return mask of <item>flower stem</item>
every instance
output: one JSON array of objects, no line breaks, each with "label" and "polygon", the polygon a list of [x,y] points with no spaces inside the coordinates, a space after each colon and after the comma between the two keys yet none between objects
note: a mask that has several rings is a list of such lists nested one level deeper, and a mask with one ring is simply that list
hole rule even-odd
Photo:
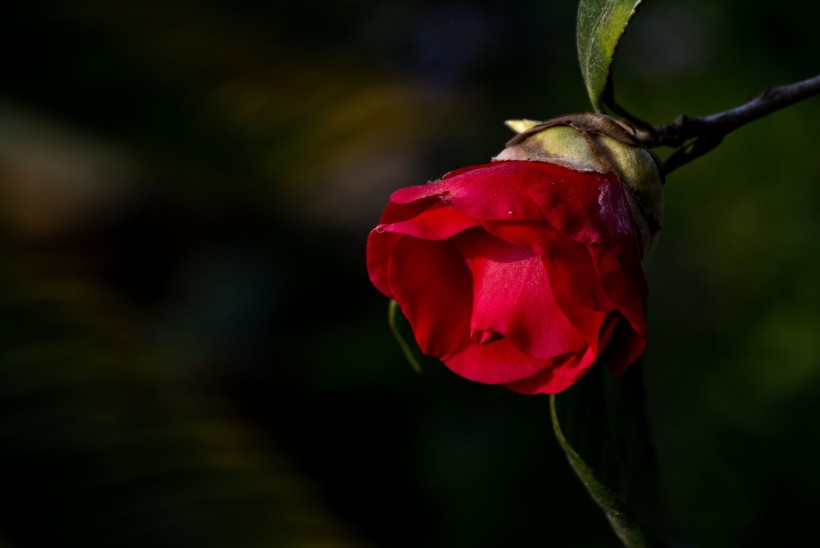
[{"label": "flower stem", "polygon": [[405,338],[401,333],[396,323],[396,314],[399,309],[397,301],[393,299],[390,299],[388,307],[388,325],[411,367],[419,374],[422,370],[419,361],[417,360]]}]

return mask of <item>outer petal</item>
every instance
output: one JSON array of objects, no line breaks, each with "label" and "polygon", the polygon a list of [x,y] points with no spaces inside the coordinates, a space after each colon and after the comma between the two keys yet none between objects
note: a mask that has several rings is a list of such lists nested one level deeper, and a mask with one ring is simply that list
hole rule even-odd
[{"label": "outer petal", "polygon": [[644,306],[645,291],[640,290],[645,288],[645,279],[639,262],[636,269],[628,269],[630,261],[625,261],[623,257],[613,252],[590,246],[589,251],[595,265],[600,281],[601,286],[612,304],[611,308],[620,311],[629,322],[636,333],[643,335],[647,335],[647,329]]},{"label": "outer petal", "polygon": [[459,171],[438,182],[398,190],[390,197],[394,204],[406,204],[436,195],[467,216],[484,221],[513,220],[545,221],[562,233],[580,242],[610,246],[621,237],[634,234],[628,206],[623,189],[614,175],[575,171],[544,162],[507,161],[481,165]]},{"label": "outer petal", "polygon": [[376,288],[389,298],[395,298],[389,284],[391,263],[394,255],[394,250],[402,235],[379,232],[378,228],[369,233],[366,250],[367,268],[370,279]]},{"label": "outer petal", "polygon": [[556,375],[561,365],[567,365],[573,370],[577,370],[577,364],[581,362],[581,357],[577,354],[572,355],[560,357],[560,361],[558,365],[543,370],[530,377],[511,382],[505,383],[504,386],[509,389],[522,394],[554,394],[562,391],[574,384],[582,375],[588,371],[588,367],[583,369],[577,378]]},{"label": "outer petal", "polygon": [[556,287],[560,288],[556,293],[560,296],[562,301],[570,302],[578,306],[597,311],[605,311],[614,309],[603,287],[594,262],[587,246],[579,244],[566,238],[557,238],[550,243],[546,253],[546,262],[549,273]]},{"label": "outer petal", "polygon": [[402,203],[396,203],[392,201],[395,195],[404,189],[399,189],[391,195],[390,201],[383,212],[380,221],[381,224],[387,224],[405,221],[418,215],[429,209],[438,203],[444,203],[441,199],[434,194],[424,197],[412,202]]},{"label": "outer petal", "polygon": [[470,326],[472,333],[483,332],[495,332],[503,335],[520,351],[535,358],[546,359],[583,349],[586,343],[585,337],[573,326],[555,300],[551,283],[541,257],[533,254],[528,250],[508,243],[476,230],[463,234],[457,241],[472,271],[473,279],[473,308]]},{"label": "outer petal", "polygon": [[471,344],[461,351],[443,362],[456,373],[470,380],[490,384],[504,384],[530,377],[550,367],[554,361],[550,359],[540,359],[529,356],[516,349],[508,339],[502,339],[489,344]]},{"label": "outer petal", "polygon": [[619,377],[625,372],[626,368],[637,360],[643,353],[647,344],[647,339],[646,335],[642,335],[634,332],[629,324],[626,320],[621,319],[616,326],[611,341],[606,349],[604,359],[608,367],[614,376]]},{"label": "outer petal", "polygon": [[425,354],[445,360],[470,344],[469,329],[472,298],[470,273],[459,251],[449,240],[439,241],[423,240],[403,235],[398,237],[393,249],[388,282],[389,288],[411,325],[417,341]]},{"label": "outer petal", "polygon": [[469,218],[440,200],[436,200],[425,210],[407,220],[380,225],[375,229],[382,232],[397,232],[424,239],[440,240],[448,238],[469,228],[480,225],[479,221]]},{"label": "outer petal", "polygon": [[610,315],[610,319],[604,320],[591,345],[582,352],[557,357],[555,365],[528,378],[505,384],[506,388],[524,394],[534,394],[538,393],[553,394],[563,390],[574,384],[584,376],[598,360],[610,339],[617,322]]}]

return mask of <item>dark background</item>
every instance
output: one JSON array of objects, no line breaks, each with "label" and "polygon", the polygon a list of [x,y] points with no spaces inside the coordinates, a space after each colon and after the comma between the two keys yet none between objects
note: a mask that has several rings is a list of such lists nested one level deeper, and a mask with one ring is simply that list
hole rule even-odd
[{"label": "dark background", "polygon": [[[574,50],[575,1],[478,2],[153,0],[112,2],[77,0],[59,3],[11,1],[0,12],[0,254],[0,547],[186,546],[403,547],[618,546],[604,519],[572,475],[549,430],[547,399],[463,381],[431,359],[417,375],[403,359],[386,326],[386,299],[368,284],[363,244],[392,190],[436,178],[452,168],[488,161],[510,136],[503,119],[541,118],[588,109]],[[777,546],[815,537],[820,455],[820,154],[820,99],[811,100],[744,127],[711,154],[672,174],[667,182],[665,230],[647,262],[651,339],[645,362],[650,417],[659,453],[670,533],[685,546]],[[764,1],[651,0],[624,37],[616,65],[617,98],[629,110],[656,123],[728,109],[769,87],[817,74],[817,3],[776,6]]]}]

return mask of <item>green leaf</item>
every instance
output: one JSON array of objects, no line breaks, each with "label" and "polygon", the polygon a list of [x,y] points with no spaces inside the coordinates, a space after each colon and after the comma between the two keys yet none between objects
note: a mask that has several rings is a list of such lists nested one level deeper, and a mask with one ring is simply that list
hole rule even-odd
[{"label": "green leaf", "polygon": [[652,545],[650,538],[641,525],[639,519],[633,512],[624,499],[610,489],[597,478],[593,470],[583,459],[568,442],[561,428],[556,407],[556,395],[550,395],[550,409],[553,429],[559,444],[576,474],[594,501],[604,512],[607,519],[618,537],[627,548],[647,548]]},{"label": "green leaf", "polygon": [[646,414],[642,366],[637,362],[631,366],[621,378],[616,379],[603,367],[594,368],[574,386],[557,396],[552,397],[550,403],[552,423],[556,437],[572,468],[594,501],[603,511],[615,532],[626,546],[656,546],[656,534],[663,530],[663,521],[657,464]]},{"label": "green leaf", "polygon": [[576,37],[581,71],[593,108],[598,112],[604,112],[604,105],[611,101],[611,67],[618,42],[642,1],[643,0],[580,0],[577,19]]}]

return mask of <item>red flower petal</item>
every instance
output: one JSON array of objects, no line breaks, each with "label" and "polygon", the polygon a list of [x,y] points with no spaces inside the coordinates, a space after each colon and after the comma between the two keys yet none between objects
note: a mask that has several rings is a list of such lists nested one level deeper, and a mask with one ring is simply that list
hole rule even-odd
[{"label": "red flower petal", "polygon": [[453,171],[438,182],[395,191],[378,227],[368,236],[368,268],[373,284],[388,296],[396,299],[410,322],[423,353],[442,359],[452,371],[475,381],[502,385],[521,393],[556,393],[577,382],[603,354],[612,372],[618,375],[645,350],[647,329],[643,303],[647,291],[637,241],[623,187],[614,175],[579,172],[542,162],[497,162]]},{"label": "red flower petal", "polygon": [[621,376],[629,365],[633,364],[645,351],[647,343],[647,337],[634,332],[629,323],[624,318],[617,322],[612,338],[607,347],[603,359],[613,375],[617,377]]},{"label": "red flower petal", "polygon": [[370,232],[368,238],[366,251],[367,267],[370,279],[374,286],[385,295],[389,298],[395,298],[389,284],[390,274],[389,274],[395,247],[402,236],[397,234],[383,233],[379,232],[377,228]]},{"label": "red flower petal", "polygon": [[535,394],[556,394],[572,386],[576,381],[556,376],[553,369],[546,369],[531,377],[521,380],[503,384],[504,387],[517,393],[530,395]]},{"label": "red flower petal", "polygon": [[620,311],[629,322],[635,332],[641,335],[646,335],[647,329],[644,307],[645,287],[645,280],[639,261],[636,269],[633,267],[631,274],[628,265],[633,261],[627,261],[613,252],[594,247],[588,248],[599,277],[601,286],[612,304],[612,309]]},{"label": "red flower petal", "polygon": [[493,332],[503,334],[519,351],[536,358],[545,359],[582,349],[586,343],[585,338],[567,318],[555,300],[551,283],[541,257],[524,248],[512,245],[478,230],[474,230],[463,234],[457,238],[458,245],[467,260],[473,275],[473,310],[470,324],[471,332]]},{"label": "red flower petal", "polygon": [[422,240],[404,235],[398,236],[390,257],[381,257],[385,261],[390,261],[388,286],[411,325],[419,346],[425,354],[444,360],[472,343],[469,337],[470,314],[472,297],[470,273],[459,252],[450,240],[438,241]]},{"label": "red flower petal", "polygon": [[469,217],[486,221],[511,220],[548,221],[555,229],[579,242],[609,246],[622,236],[634,234],[627,202],[620,184],[615,175],[575,171],[544,162],[506,161],[492,163],[461,170],[439,182],[397,190],[391,197],[391,203],[405,204],[436,195]]},{"label": "red flower petal", "polygon": [[559,234],[545,223],[533,222],[511,222],[489,221],[483,223],[486,230],[495,236],[506,241],[526,248],[536,254],[544,256],[551,285],[556,288],[555,295],[561,305],[564,301],[571,302],[576,306],[602,311],[614,309],[602,288],[595,266],[585,245]]},{"label": "red flower petal", "polygon": [[[547,252],[548,243],[555,239],[559,234],[557,230],[545,221],[512,221],[508,220],[498,221],[482,221],[482,226],[491,234],[502,240],[526,249],[535,254],[544,256]],[[565,237],[566,240],[584,249],[584,245]]]},{"label": "red flower petal", "polygon": [[578,353],[560,357],[554,366],[539,372],[533,376],[504,384],[506,388],[522,394],[553,394],[562,391],[575,383],[588,372],[595,360],[594,354],[589,349],[584,353]]},{"label": "red flower petal", "polygon": [[[480,225],[479,221],[469,218],[440,200],[436,200],[428,209],[409,219],[380,225],[375,229],[382,232],[395,232],[430,240],[439,240],[448,238],[469,228]],[[386,211],[385,217],[388,216]]]},{"label": "red flower petal", "polygon": [[551,366],[554,360],[549,359],[538,359],[520,352],[508,339],[502,339],[488,344],[471,344],[462,350],[443,361],[454,372],[470,380],[490,384],[503,384],[530,377]]},{"label": "red flower petal", "polygon": [[[380,224],[386,224],[405,221],[418,215],[429,209],[438,203],[443,203],[441,199],[433,193],[429,195],[420,197],[418,200],[410,202],[394,202],[393,199],[395,195],[405,189],[400,189],[392,194],[390,200],[381,217]],[[423,188],[428,185],[422,185]]]},{"label": "red flower petal", "polygon": [[567,388],[582,378],[598,360],[600,352],[605,349],[609,342],[618,321],[610,314],[606,320],[601,320],[601,324],[593,337],[593,342],[585,351],[567,355],[558,358],[554,366],[527,378],[505,384],[505,388],[524,394],[534,394],[538,393],[549,394],[557,393]]}]

